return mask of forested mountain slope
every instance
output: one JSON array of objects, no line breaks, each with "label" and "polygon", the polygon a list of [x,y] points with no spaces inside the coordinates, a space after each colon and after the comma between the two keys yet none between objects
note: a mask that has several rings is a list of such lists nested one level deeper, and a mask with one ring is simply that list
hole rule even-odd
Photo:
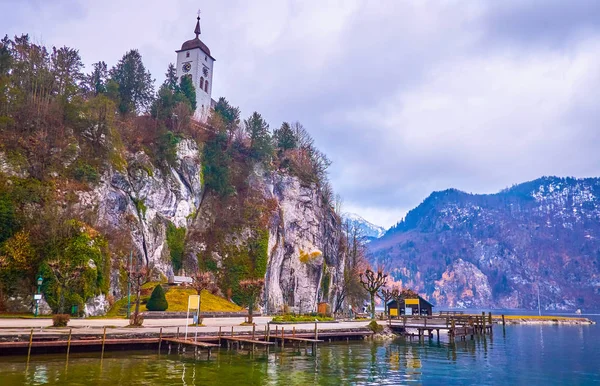
[{"label": "forested mountain slope", "polygon": [[374,264],[382,264],[393,271],[393,277],[405,285],[424,293],[436,304],[457,307],[492,307],[537,309],[539,289],[541,309],[600,309],[600,178],[584,179],[545,177],[518,185],[495,194],[483,195],[469,194],[453,189],[433,193],[381,238],[369,244],[370,258]]}]

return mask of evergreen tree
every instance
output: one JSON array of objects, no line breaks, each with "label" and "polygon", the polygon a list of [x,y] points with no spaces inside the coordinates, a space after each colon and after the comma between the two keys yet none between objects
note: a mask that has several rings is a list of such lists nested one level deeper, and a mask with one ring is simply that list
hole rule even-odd
[{"label": "evergreen tree", "polygon": [[203,171],[205,184],[208,189],[212,189],[222,197],[227,196],[233,193],[234,189],[231,182],[230,169],[231,158],[227,150],[227,137],[225,133],[220,132],[212,139],[205,143],[203,157]]},{"label": "evergreen tree", "polygon": [[168,309],[168,303],[165,296],[165,292],[160,284],[156,285],[146,305],[147,309],[150,311],[164,311]]},{"label": "evergreen tree", "polygon": [[274,138],[277,148],[283,151],[297,148],[297,139],[294,134],[288,122],[283,122],[279,129],[275,130],[274,134]]},{"label": "evergreen tree", "polygon": [[110,70],[111,79],[115,81],[119,86],[118,90],[119,96],[119,110],[123,113],[128,113],[136,111],[141,111],[148,107],[152,102],[154,97],[153,80],[149,71],[146,70],[140,54],[137,50],[131,50],[124,55],[117,65]]},{"label": "evergreen tree", "polygon": [[178,80],[175,67],[171,62],[168,66],[167,71],[165,74],[166,79],[165,80],[163,84],[167,86],[170,90],[175,91],[173,92],[177,91],[178,84]]},{"label": "evergreen tree", "polygon": [[78,93],[79,89],[79,84],[84,78],[83,74],[81,71],[83,64],[80,56],[78,50],[66,47],[57,48],[53,47],[53,51],[50,58],[51,60],[52,71],[55,79],[55,87],[57,95],[64,97],[65,100],[69,100],[74,95]]},{"label": "evergreen tree", "polygon": [[151,108],[151,115],[155,118],[163,120],[170,118],[172,115],[173,110],[176,104],[175,95],[173,91],[169,87],[165,82],[160,87],[157,94],[157,98],[153,102]]},{"label": "evergreen tree", "polygon": [[215,106],[214,111],[222,120],[228,133],[230,138],[232,137],[235,131],[239,127],[240,121],[240,109],[237,107],[232,107],[229,103],[224,97],[220,97]]},{"label": "evergreen tree", "polygon": [[191,76],[183,76],[180,83],[179,88],[179,92],[185,97],[189,104],[192,110],[196,110],[197,103],[196,98],[196,91],[194,85],[193,85]]},{"label": "evergreen tree", "polygon": [[90,91],[95,95],[106,93],[106,84],[108,76],[108,71],[106,63],[104,61],[100,61],[93,64],[93,68],[92,72],[88,75],[87,80],[87,86]]},{"label": "evergreen tree", "polygon": [[269,160],[273,151],[269,129],[269,126],[258,112],[254,112],[249,118],[244,121],[246,131],[251,141],[250,146],[252,158],[253,157],[258,160]]}]

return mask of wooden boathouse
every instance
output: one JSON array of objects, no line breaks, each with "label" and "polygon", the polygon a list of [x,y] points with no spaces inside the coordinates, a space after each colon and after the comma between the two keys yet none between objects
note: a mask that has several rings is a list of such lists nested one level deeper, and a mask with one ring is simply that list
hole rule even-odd
[{"label": "wooden boathouse", "polygon": [[433,312],[433,305],[420,296],[416,295],[417,296],[402,298],[398,300],[392,300],[387,303],[388,315],[390,317],[418,315],[416,316],[432,316]]}]

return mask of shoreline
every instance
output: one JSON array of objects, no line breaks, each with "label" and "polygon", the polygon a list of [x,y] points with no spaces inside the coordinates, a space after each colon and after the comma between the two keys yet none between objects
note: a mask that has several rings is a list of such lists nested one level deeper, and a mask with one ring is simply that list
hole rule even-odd
[{"label": "shoreline", "polygon": [[[551,315],[546,316],[524,315],[504,315],[505,324],[510,325],[593,325],[597,323],[592,320],[584,317],[555,316]],[[502,315],[493,315],[492,320],[494,324],[502,324]]]}]

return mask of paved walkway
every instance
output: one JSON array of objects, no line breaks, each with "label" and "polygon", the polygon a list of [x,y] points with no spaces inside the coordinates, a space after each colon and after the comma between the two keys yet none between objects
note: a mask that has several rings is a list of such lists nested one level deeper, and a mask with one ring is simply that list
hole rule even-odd
[{"label": "paved walkway", "polygon": [[[107,334],[128,334],[158,333],[162,326],[164,333],[176,333],[178,326],[181,332],[185,332],[186,319],[146,319],[142,328],[129,328],[127,319],[72,319],[68,326],[73,328],[73,334],[97,334],[102,332],[104,327],[107,326]],[[69,329],[59,328],[52,328],[52,319],[16,319],[0,319],[0,335],[13,335],[28,334],[33,327],[35,334],[68,334]],[[231,332],[232,325],[235,332],[252,332],[252,326],[240,326],[244,321],[244,317],[234,317],[232,318],[204,318],[205,327],[198,327],[198,334],[219,332],[219,326],[224,333]],[[369,321],[349,321],[351,322],[327,323],[318,323],[318,328],[320,332],[327,330],[353,329],[366,327]],[[314,324],[299,323],[293,324],[278,325],[279,330],[283,325],[286,331],[291,331],[294,327],[298,330],[314,330]],[[266,325],[272,318],[268,317],[255,317],[256,331],[262,333],[265,329]],[[195,333],[196,327],[188,327],[188,333]],[[271,330],[275,330],[275,325],[271,325]],[[187,321],[191,323],[191,319]]]}]

